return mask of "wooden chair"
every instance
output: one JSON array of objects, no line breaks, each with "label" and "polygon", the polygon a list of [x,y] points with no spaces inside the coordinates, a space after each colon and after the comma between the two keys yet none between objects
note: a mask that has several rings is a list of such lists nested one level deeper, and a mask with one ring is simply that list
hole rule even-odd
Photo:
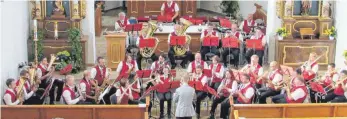
[{"label": "wooden chair", "polygon": [[301,38],[302,39],[304,39],[304,36],[310,36],[311,39],[311,41],[314,35],[314,32],[312,28],[300,28],[300,32],[299,30]]}]

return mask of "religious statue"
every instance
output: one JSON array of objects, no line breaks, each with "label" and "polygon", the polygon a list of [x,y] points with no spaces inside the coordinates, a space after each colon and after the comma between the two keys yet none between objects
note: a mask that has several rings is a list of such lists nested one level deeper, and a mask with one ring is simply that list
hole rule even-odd
[{"label": "religious statue", "polygon": [[290,0],[286,0],[285,3],[284,16],[287,17],[291,17],[292,15],[292,1]]},{"label": "religious statue", "polygon": [[302,0],[301,3],[302,7],[301,5],[301,15],[309,15],[310,14],[310,10],[312,6],[312,4],[310,0]]},{"label": "religious statue", "polygon": [[330,5],[329,1],[325,1],[327,0],[323,1],[322,10],[322,17],[324,18],[328,18],[331,16],[329,15],[330,9]]},{"label": "religious statue", "polygon": [[64,9],[63,5],[62,0],[56,0],[55,3],[55,7],[54,11],[59,12],[60,12],[64,13]]}]

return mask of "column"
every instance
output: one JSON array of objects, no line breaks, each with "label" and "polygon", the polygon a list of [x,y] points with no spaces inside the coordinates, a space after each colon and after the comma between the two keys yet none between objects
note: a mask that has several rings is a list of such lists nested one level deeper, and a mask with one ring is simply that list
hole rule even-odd
[{"label": "column", "polygon": [[344,61],[344,57],[342,55],[344,50],[347,50],[346,43],[347,45],[347,33],[346,35],[347,27],[347,18],[346,13],[347,9],[346,4],[347,6],[347,1],[343,0],[338,0],[340,1],[335,1],[336,5],[335,18],[335,26],[337,30],[337,36],[336,40],[337,40],[336,44],[336,48],[335,63],[338,68],[344,66],[345,66],[343,62]]},{"label": "column", "polygon": [[94,64],[96,58],[95,41],[95,25],[94,8],[94,1],[90,0],[86,0],[86,16],[82,21],[81,25],[82,31],[84,35],[88,35],[88,38],[86,52],[86,64]]},{"label": "column", "polygon": [[275,41],[276,29],[280,27],[281,27],[281,20],[276,14],[276,1],[274,0],[270,0],[268,1],[267,12],[267,16],[266,37],[268,44],[268,61],[274,61],[275,59]]}]

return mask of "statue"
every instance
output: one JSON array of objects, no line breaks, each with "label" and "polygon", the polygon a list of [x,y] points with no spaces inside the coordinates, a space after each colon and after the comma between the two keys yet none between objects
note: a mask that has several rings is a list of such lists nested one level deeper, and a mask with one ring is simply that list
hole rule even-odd
[{"label": "statue", "polygon": [[302,0],[301,3],[301,15],[309,15],[310,14],[310,10],[312,6],[312,4],[310,0]]},{"label": "statue", "polygon": [[330,9],[330,5],[329,1],[325,1],[327,0],[323,1],[322,10],[322,17],[324,18],[328,18],[331,16],[329,15]]},{"label": "statue", "polygon": [[287,17],[291,17],[292,15],[292,1],[291,0],[287,0],[285,1],[285,5],[284,16]]},{"label": "statue", "polygon": [[55,7],[54,11],[61,12],[65,13],[64,12],[64,8],[62,2],[62,0],[56,0],[55,3]]}]

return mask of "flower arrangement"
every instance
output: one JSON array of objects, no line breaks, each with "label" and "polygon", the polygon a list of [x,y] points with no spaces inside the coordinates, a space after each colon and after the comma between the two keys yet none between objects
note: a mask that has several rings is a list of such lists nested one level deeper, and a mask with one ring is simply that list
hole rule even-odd
[{"label": "flower arrangement", "polygon": [[55,67],[57,71],[60,71],[60,74],[65,75],[69,74],[70,73],[77,73],[79,71],[75,64],[77,64],[74,62],[76,62],[71,54],[66,50],[59,52],[56,54],[60,62],[55,66],[57,67]]},{"label": "flower arrangement", "polygon": [[337,31],[334,26],[330,29],[326,29],[324,32],[324,33],[330,35],[328,36],[336,37],[337,35]]},{"label": "flower arrangement", "polygon": [[69,64],[67,65],[63,68],[60,70],[60,74],[62,75],[66,75],[70,73],[71,73],[71,72],[73,68],[72,64]]},{"label": "flower arrangement", "polygon": [[344,58],[347,60],[347,50],[344,50],[343,53]]},{"label": "flower arrangement", "polygon": [[288,31],[283,27],[282,28],[278,28],[276,31],[277,35],[279,36],[286,37],[288,35]]}]

